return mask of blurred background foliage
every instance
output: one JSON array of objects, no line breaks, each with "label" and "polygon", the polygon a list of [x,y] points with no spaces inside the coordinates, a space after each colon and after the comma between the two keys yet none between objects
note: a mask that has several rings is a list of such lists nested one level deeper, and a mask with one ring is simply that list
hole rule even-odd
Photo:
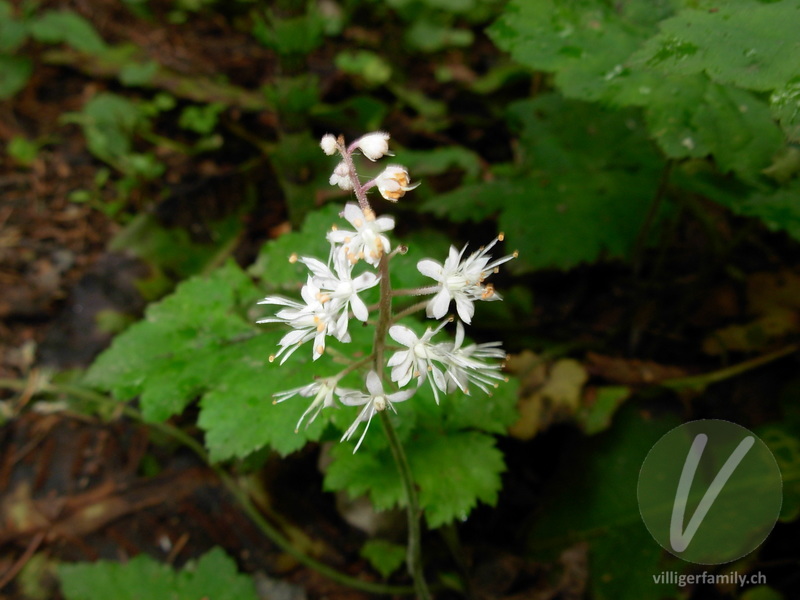
[{"label": "blurred background foliage", "polygon": [[[796,534],[800,503],[798,379],[781,359],[793,355],[800,322],[800,177],[800,0],[704,0],[319,0],[315,1],[105,0],[97,3],[0,0],[0,98],[17,118],[5,131],[5,168],[23,172],[64,152],[93,171],[70,192],[69,201],[91,206],[117,225],[108,250],[134,254],[151,268],[136,284],[145,299],[156,302],[193,275],[214,283],[204,293],[185,286],[153,310],[165,325],[129,329],[91,368],[86,381],[124,401],[139,395],[147,418],[163,421],[202,395],[199,422],[215,459],[244,458],[267,447],[286,454],[308,440],[324,439],[322,422],[291,440],[257,420],[255,414],[229,415],[230,385],[254,407],[277,383],[243,375],[245,356],[266,357],[276,334],[253,338],[212,365],[231,336],[252,334],[252,303],[259,293],[290,290],[298,271],[281,257],[317,243],[310,224],[326,227],[348,195],[327,184],[333,164],[318,148],[323,133],[343,134],[349,139],[378,128],[390,132],[396,157],[423,185],[387,211],[397,215],[399,234],[421,256],[469,241],[475,247],[500,231],[521,255],[498,285],[507,301],[486,306],[476,338],[503,336],[518,384],[517,422],[498,443],[507,458],[497,460],[493,438],[515,421],[505,413],[475,430],[482,417],[435,425],[460,437],[457,447],[487,447],[487,480],[475,498],[494,504],[505,468],[510,517],[514,551],[569,571],[569,549],[583,548],[588,564],[587,593],[597,599],[686,598],[687,590],[653,585],[651,575],[668,568],[691,572],[693,566],[671,560],[651,540],[638,516],[633,485],[648,447],[681,418],[724,417],[763,432],[784,471],[786,502],[776,540],[735,566],[743,572],[775,567],[768,580],[775,589],[716,590],[728,598],[790,598],[798,583],[785,575],[800,559],[784,540]],[[342,452],[340,464],[325,477],[329,488],[363,491],[369,484]],[[529,471],[519,463],[554,460],[543,453],[557,453],[556,467],[536,471],[535,494],[509,478]],[[756,394],[743,398],[735,377],[776,362],[768,385],[756,378]],[[477,500],[469,498],[444,510],[432,500],[435,526],[467,513]],[[54,119],[36,123],[24,107],[56,99],[62,108]],[[173,346],[175,361],[149,360],[145,348],[161,335]],[[210,339],[208,364],[190,359],[200,333]],[[278,425],[293,424],[303,407],[287,405]],[[370,549],[377,569],[398,549]],[[289,377],[301,382],[314,370],[306,363]],[[82,598],[74,571],[67,597]],[[382,508],[399,501],[372,493]],[[239,436],[239,418],[257,425]],[[233,256],[257,286],[229,263]],[[200,308],[189,305],[196,298],[214,300]],[[372,460],[367,443],[360,462]]]}]

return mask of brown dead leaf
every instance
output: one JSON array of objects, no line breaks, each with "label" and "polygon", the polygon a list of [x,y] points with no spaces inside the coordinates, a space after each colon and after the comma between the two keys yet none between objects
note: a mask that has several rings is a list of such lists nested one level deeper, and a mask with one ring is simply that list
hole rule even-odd
[{"label": "brown dead leaf", "polygon": [[652,384],[665,380],[684,377],[688,375],[687,371],[679,366],[664,365],[651,361],[608,356],[589,351],[586,358],[588,371],[591,375],[601,377],[610,382],[626,385],[633,385]]},{"label": "brown dead leaf", "polygon": [[507,365],[509,371],[517,375],[521,382],[518,408],[521,418],[508,430],[511,436],[524,440],[531,439],[540,431],[577,413],[580,407],[582,390],[588,378],[588,374],[583,366],[575,359],[561,359],[548,364],[542,358],[530,351],[525,351],[519,355],[511,357]]},{"label": "brown dead leaf", "polygon": [[800,276],[789,269],[778,272],[763,272],[750,275],[747,282],[747,312],[754,317],[747,323],[729,325],[715,331],[703,341],[703,351],[711,355],[718,355],[727,352],[757,352],[768,346],[773,342],[800,330]]}]

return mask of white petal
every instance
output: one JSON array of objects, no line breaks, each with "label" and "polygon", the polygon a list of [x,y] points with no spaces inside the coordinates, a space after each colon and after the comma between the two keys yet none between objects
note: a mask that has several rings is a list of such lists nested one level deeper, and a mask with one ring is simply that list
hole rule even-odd
[{"label": "white petal", "polygon": [[474,306],[472,301],[460,294],[455,297],[458,314],[462,321],[468,324],[471,324],[471,319],[474,314]]},{"label": "white petal", "polygon": [[372,396],[384,396],[383,386],[379,376],[373,369],[366,375],[366,385],[367,389]]},{"label": "white petal", "polygon": [[392,355],[386,365],[390,367],[395,367],[404,363],[409,355],[408,349],[403,351],[399,351]]},{"label": "white petal", "polygon": [[318,259],[310,257],[302,257],[298,260],[306,265],[315,276],[325,278],[335,278],[335,276],[327,266]]},{"label": "white petal", "polygon": [[447,288],[443,288],[430,300],[427,306],[427,315],[432,318],[439,319],[446,315],[451,301],[451,296],[449,291]]},{"label": "white petal", "polygon": [[379,232],[383,232],[388,231],[393,229],[395,224],[394,218],[390,216],[383,216],[376,219],[373,224],[375,229]]},{"label": "white petal", "polygon": [[439,282],[443,282],[443,268],[441,264],[431,259],[424,259],[419,261],[417,265],[418,270],[424,275],[433,279]]},{"label": "white petal", "polygon": [[406,390],[402,390],[386,396],[387,400],[392,403],[396,403],[405,401],[412,397],[416,393],[416,389],[410,389]]},{"label": "white petal", "polygon": [[364,213],[357,204],[351,203],[347,203],[343,211],[343,215],[345,219],[355,226],[355,221],[360,220],[363,226],[365,219]]},{"label": "white petal", "polygon": [[350,299],[350,305],[352,309],[354,316],[359,320],[363,322],[367,321],[369,314],[368,310],[366,306],[362,300],[356,295],[352,295]]},{"label": "white petal", "polygon": [[389,328],[389,335],[397,342],[405,346],[410,347],[417,343],[419,339],[411,329],[401,325],[395,325]]},{"label": "white petal", "polygon": [[371,396],[356,391],[352,393],[344,395],[340,397],[340,401],[347,406],[362,406],[371,400]]}]

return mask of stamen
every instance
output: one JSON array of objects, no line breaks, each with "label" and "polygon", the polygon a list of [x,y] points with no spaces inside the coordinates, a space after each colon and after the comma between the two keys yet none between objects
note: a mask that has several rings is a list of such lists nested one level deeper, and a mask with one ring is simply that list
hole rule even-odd
[{"label": "stamen", "polygon": [[505,234],[502,232],[500,232],[497,237],[498,240],[500,241],[504,241]]},{"label": "stamen", "polygon": [[293,264],[297,262],[298,260],[298,254],[296,253],[292,253],[289,257],[288,259],[289,263]]}]

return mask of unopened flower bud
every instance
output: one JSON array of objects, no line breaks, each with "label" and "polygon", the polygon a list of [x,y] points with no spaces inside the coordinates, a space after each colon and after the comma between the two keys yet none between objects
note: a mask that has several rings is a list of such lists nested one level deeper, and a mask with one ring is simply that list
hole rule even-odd
[{"label": "unopened flower bud", "polygon": [[382,197],[393,202],[397,202],[405,193],[417,187],[419,183],[410,185],[410,179],[407,171],[404,167],[396,165],[390,165],[374,180]]},{"label": "unopened flower bud", "polygon": [[364,136],[357,141],[357,145],[365,156],[373,162],[385,155],[391,155],[388,150],[388,142],[390,135],[385,132],[376,132]]},{"label": "unopened flower bud", "polygon": [[321,138],[320,146],[326,155],[333,155],[337,150],[337,142],[335,137],[331,134],[326,134]]},{"label": "unopened flower bud", "polygon": [[343,161],[337,165],[329,179],[330,185],[338,185],[341,189],[346,190],[352,189],[352,182],[349,176],[349,172],[346,163]]}]

